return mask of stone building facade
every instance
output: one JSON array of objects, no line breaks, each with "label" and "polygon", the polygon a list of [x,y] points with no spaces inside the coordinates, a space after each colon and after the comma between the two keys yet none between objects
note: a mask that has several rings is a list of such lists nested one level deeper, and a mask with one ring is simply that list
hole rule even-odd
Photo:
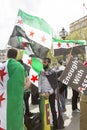
[{"label": "stone building facade", "polygon": [[70,33],[77,31],[83,28],[86,28],[87,26],[87,15],[83,17],[76,21],[72,23],[71,22],[69,29],[70,27]]}]

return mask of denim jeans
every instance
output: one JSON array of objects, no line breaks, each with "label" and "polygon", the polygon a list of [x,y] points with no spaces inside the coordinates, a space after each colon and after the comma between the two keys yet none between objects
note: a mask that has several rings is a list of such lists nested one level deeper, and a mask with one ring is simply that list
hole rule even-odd
[{"label": "denim jeans", "polygon": [[61,111],[66,110],[65,103],[65,91],[60,94],[59,92],[59,94],[60,106]]}]

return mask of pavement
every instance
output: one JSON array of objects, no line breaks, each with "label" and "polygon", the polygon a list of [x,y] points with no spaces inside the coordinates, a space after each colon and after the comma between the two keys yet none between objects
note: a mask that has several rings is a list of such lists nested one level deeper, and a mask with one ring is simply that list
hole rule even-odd
[{"label": "pavement", "polygon": [[[72,90],[69,86],[68,88],[68,95],[66,101],[66,112],[63,113],[64,124],[65,128],[61,130],[80,130],[80,112],[72,112],[71,100],[72,96]],[[30,102],[30,111],[36,113],[34,112],[39,112],[39,109],[38,105],[32,105]],[[80,105],[78,101],[78,106],[80,109]],[[30,100],[29,103],[31,100],[30,98]]]}]

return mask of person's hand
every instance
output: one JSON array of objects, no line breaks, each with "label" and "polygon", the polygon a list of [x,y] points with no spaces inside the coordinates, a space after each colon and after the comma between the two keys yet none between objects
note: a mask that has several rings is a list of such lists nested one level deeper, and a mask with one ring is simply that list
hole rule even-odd
[{"label": "person's hand", "polygon": [[46,93],[45,94],[45,98],[48,99],[50,95],[50,93],[48,92]]},{"label": "person's hand", "polygon": [[39,97],[43,96],[45,99],[48,99],[50,95],[50,93],[48,92],[44,93],[39,93]]}]

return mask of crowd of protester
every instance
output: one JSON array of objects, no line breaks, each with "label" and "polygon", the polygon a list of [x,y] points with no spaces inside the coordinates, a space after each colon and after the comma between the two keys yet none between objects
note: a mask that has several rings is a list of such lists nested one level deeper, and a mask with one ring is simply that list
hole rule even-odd
[{"label": "crowd of protester", "polygon": [[[32,94],[33,88],[35,88],[31,82],[30,83],[29,76],[29,70],[27,71],[22,60],[18,60],[17,62],[20,62],[22,66],[23,64],[24,69],[23,72],[25,69],[24,76],[25,77],[24,84],[24,94],[23,98],[24,104],[24,115],[29,116],[29,117],[34,115],[30,111],[29,104],[29,98],[31,94],[31,103],[34,105],[40,105],[40,99],[41,95],[45,94],[45,99],[46,97],[49,101],[50,108],[52,113],[53,123],[52,122],[53,128],[53,130],[64,129],[64,120],[62,114],[67,111],[66,104],[68,92],[68,87],[71,87],[66,85],[61,82],[60,83],[60,78],[67,65],[66,61],[60,60],[57,62],[55,68],[53,65],[51,68],[51,59],[49,58],[45,58],[42,62],[43,66],[43,70],[41,72],[39,76],[38,86],[38,90],[34,89],[34,91]],[[80,122],[80,130],[86,130],[86,120],[87,116],[85,116],[86,114],[86,107],[87,97],[83,95],[81,95],[81,100],[79,100],[80,104],[81,104],[80,107],[82,108],[78,108],[78,100],[80,97],[80,93],[75,90],[71,88],[72,90],[72,97],[71,102],[72,108],[71,106],[72,112],[77,112],[81,113]],[[62,118],[61,127],[58,124],[58,120],[60,120],[57,116],[55,106],[55,100],[56,96],[58,101],[57,104],[58,110]],[[50,81],[50,74],[52,74],[55,73],[56,75],[56,80],[55,82],[57,82],[56,87],[54,85],[53,87],[52,80],[54,84],[54,78],[53,79],[52,77]],[[10,55],[12,55],[8,57],[16,60],[17,59],[11,56],[14,56],[12,53],[15,52],[17,52],[13,50],[15,49],[9,49],[8,54]],[[86,61],[84,65],[86,66]],[[38,94],[37,95],[37,96],[34,95]],[[16,57],[16,53],[15,56]],[[12,54],[9,54],[10,53]]]}]

